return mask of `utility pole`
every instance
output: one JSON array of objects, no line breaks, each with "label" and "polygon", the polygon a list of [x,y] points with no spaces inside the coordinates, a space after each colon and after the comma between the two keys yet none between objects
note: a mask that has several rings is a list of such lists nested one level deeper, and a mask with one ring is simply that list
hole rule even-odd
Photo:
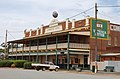
[{"label": "utility pole", "polygon": [[98,51],[97,38],[97,11],[98,13],[97,7],[97,3],[95,3],[95,27],[96,25],[95,34],[96,34],[95,39],[95,72],[96,74],[98,69],[97,66],[97,55]]},{"label": "utility pole", "polygon": [[5,55],[7,55],[7,31],[6,29],[5,40]]}]

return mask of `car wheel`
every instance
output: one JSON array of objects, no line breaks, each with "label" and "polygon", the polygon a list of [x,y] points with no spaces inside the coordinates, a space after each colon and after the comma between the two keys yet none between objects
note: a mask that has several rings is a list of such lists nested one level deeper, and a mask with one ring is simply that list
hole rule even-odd
[{"label": "car wheel", "polygon": [[49,71],[54,71],[51,69],[49,69]]},{"label": "car wheel", "polygon": [[39,71],[41,69],[38,67],[36,67],[36,70]]},{"label": "car wheel", "polygon": [[42,70],[43,71],[47,70],[43,67]]},{"label": "car wheel", "polygon": [[58,68],[55,68],[56,73],[58,70]]}]

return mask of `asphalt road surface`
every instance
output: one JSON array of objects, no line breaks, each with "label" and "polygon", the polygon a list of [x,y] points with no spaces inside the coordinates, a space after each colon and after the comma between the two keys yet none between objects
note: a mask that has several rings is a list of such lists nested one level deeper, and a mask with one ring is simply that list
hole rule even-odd
[{"label": "asphalt road surface", "polygon": [[41,71],[31,70],[18,69],[14,68],[0,68],[0,79],[120,79],[120,76],[119,75],[115,76],[117,75],[103,75],[89,74],[83,74],[71,72],[65,71],[57,71],[59,72],[51,71],[43,71],[39,70]]}]

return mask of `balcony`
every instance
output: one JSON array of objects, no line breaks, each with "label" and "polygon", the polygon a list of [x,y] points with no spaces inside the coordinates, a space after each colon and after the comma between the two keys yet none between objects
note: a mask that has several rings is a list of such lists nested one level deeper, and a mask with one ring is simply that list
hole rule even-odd
[{"label": "balcony", "polygon": [[37,46],[31,46],[31,50],[37,50]]},{"label": "balcony", "polygon": [[[74,43],[70,43],[70,47],[69,45],[70,48],[75,48],[80,49],[81,48],[85,48],[89,49],[90,47],[90,45],[88,44],[84,44]],[[68,43],[58,43],[57,46],[57,48],[62,48],[60,49],[64,48],[67,48],[68,47]],[[56,49],[56,44],[49,44],[51,45],[47,45],[47,49],[50,49],[48,50],[52,49]],[[42,45],[38,47],[39,50],[46,50],[46,45]],[[37,47],[38,46],[31,46],[31,50],[37,50]],[[30,47],[24,47],[24,51],[29,51]],[[23,51],[22,46],[21,48],[17,48],[17,51]],[[16,48],[13,48],[13,52],[16,52]],[[12,49],[9,49],[9,52],[12,52]]]},{"label": "balcony", "polygon": [[89,49],[90,47],[90,45],[88,44],[82,44],[74,43],[70,43],[70,48],[77,48],[77,49],[81,48],[85,48]]}]

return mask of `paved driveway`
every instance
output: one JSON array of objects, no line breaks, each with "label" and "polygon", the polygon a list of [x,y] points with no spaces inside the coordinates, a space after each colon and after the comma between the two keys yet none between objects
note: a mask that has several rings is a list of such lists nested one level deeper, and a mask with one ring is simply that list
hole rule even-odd
[{"label": "paved driveway", "polygon": [[65,71],[57,71],[59,72],[51,71],[42,71],[30,70],[18,69],[14,68],[16,69],[12,68],[14,69],[10,68],[0,68],[0,79],[120,79],[120,76],[112,75],[107,76],[105,75],[91,74],[84,74],[71,72]]}]

